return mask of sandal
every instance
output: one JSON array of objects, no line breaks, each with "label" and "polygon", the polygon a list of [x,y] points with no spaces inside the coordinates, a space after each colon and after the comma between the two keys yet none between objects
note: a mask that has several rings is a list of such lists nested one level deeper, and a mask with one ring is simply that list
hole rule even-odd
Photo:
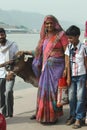
[{"label": "sandal", "polygon": [[30,117],[31,120],[35,120],[36,119],[36,115],[35,114]]},{"label": "sandal", "polygon": [[75,129],[81,128],[81,124],[80,120],[76,120],[74,125],[71,127]]},{"label": "sandal", "polygon": [[67,119],[66,124],[67,125],[71,125],[76,122],[75,121],[74,117],[71,116]]},{"label": "sandal", "polygon": [[43,125],[55,125],[58,121],[58,119],[53,122],[39,122]]}]

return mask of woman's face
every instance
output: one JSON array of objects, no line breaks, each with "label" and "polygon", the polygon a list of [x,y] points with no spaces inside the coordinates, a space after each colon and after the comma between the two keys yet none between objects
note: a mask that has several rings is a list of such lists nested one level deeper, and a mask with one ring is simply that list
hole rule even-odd
[{"label": "woman's face", "polygon": [[52,20],[47,20],[45,23],[45,30],[48,32],[53,32],[54,30],[54,24]]}]

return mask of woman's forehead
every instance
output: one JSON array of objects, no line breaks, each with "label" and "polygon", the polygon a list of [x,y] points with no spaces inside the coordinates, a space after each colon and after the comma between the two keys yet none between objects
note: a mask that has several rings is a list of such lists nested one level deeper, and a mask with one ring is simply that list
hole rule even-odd
[{"label": "woman's forehead", "polygon": [[48,23],[53,22],[53,20],[49,18],[43,23]]},{"label": "woman's forehead", "polygon": [[54,22],[50,19],[46,20],[46,24],[48,22]]}]

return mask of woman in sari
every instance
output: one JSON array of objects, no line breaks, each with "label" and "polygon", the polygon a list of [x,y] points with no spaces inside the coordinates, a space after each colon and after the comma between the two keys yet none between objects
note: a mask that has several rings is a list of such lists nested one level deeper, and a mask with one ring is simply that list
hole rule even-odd
[{"label": "woman in sari", "polygon": [[[57,105],[57,101],[58,83],[58,79],[62,77],[64,69],[65,69],[64,52],[66,47],[68,43],[68,41],[64,31],[63,30],[58,21],[54,16],[50,15],[49,15],[45,17],[41,30],[40,35],[40,39],[37,47],[36,48],[35,59],[40,59],[38,58],[42,57],[42,64],[41,73],[36,75],[40,76],[38,77],[39,81],[38,86],[37,103],[36,118],[36,120],[40,122],[41,123],[56,123],[58,119],[59,116],[63,115],[63,112],[62,107]],[[33,65],[33,69],[35,73],[36,74],[34,66],[34,63]]]}]

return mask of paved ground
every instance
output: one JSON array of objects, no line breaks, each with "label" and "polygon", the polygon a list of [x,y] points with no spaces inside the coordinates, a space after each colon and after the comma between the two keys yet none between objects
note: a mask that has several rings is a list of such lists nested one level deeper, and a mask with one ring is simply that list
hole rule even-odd
[{"label": "paved ground", "polygon": [[[72,130],[72,126],[67,126],[66,127],[65,122],[68,116],[68,105],[64,106],[64,116],[61,117],[56,125],[53,125],[45,126],[41,124],[34,120],[31,120],[29,119],[31,115],[35,113],[36,102],[37,88],[32,87],[30,88],[19,90],[14,92],[14,117],[12,118],[8,118],[6,119],[7,125],[7,130]],[[80,130],[87,130],[87,126],[83,126],[85,127],[80,128]]]}]

